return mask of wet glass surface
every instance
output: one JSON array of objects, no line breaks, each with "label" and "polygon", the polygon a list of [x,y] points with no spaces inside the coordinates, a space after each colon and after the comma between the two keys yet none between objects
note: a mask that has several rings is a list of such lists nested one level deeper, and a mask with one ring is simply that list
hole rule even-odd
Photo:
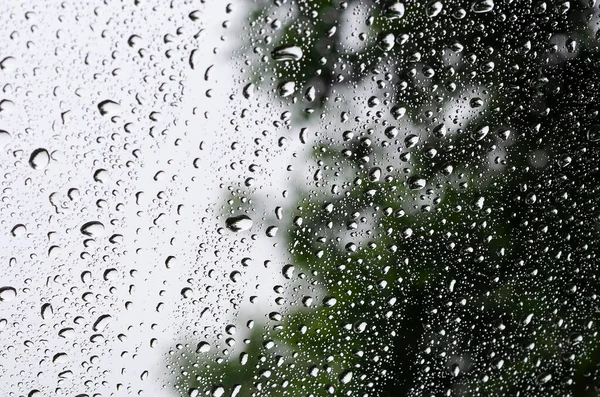
[{"label": "wet glass surface", "polygon": [[600,396],[600,244],[600,4],[596,0],[566,1],[488,0],[463,1],[303,0],[180,0],[28,1],[5,0],[0,6],[0,395],[14,397],[199,396],[366,396]]}]

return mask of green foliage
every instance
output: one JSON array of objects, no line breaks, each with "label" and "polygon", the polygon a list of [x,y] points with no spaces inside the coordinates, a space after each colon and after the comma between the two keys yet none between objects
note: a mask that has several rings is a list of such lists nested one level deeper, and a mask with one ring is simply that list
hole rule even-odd
[{"label": "green foliage", "polygon": [[[300,289],[315,299],[312,308],[303,308],[301,292],[279,327],[271,323],[253,329],[247,351],[251,360],[243,367],[235,359],[224,364],[200,363],[196,374],[201,382],[182,379],[187,388],[221,383],[230,391],[234,384],[242,384],[240,396],[260,395],[277,396],[327,395],[330,384],[338,397],[351,390],[354,395],[444,395],[449,388],[456,395],[596,396],[600,356],[597,328],[598,314],[598,212],[600,142],[588,140],[587,133],[598,122],[598,83],[600,79],[598,44],[586,26],[591,9],[576,1],[565,14],[549,3],[546,14],[533,13],[534,5],[529,1],[498,2],[495,12],[468,15],[463,20],[445,14],[434,21],[425,15],[423,2],[405,2],[405,17],[391,22],[382,16],[382,2],[365,3],[374,21],[367,32],[370,39],[384,32],[411,36],[407,43],[385,52],[372,40],[358,53],[345,53],[338,31],[322,45],[310,46],[294,74],[298,86],[318,85],[322,113],[337,111],[327,100],[333,90],[381,75],[372,68],[387,69],[394,74],[393,104],[405,107],[411,124],[427,132],[425,141],[412,151],[409,165],[382,147],[384,125],[373,118],[343,126],[373,140],[372,146],[361,145],[359,138],[324,146],[314,151],[313,158],[353,176],[339,194],[331,194],[331,170],[311,190],[307,190],[290,210],[303,218],[303,226],[291,226],[285,237],[294,266],[305,278],[293,278],[288,287]],[[321,38],[346,15],[337,1],[305,1],[275,44],[303,42],[297,26],[309,18],[315,36]],[[477,87],[483,87],[487,105],[467,122],[442,119],[440,109],[452,105],[464,106]],[[577,53],[552,52],[553,36],[579,37]],[[450,70],[444,55],[453,41],[463,44],[465,55]],[[365,155],[377,160],[388,180],[369,182]],[[427,180],[427,188],[415,192],[407,188],[406,177],[417,173]],[[336,78],[341,62],[356,70],[340,83]],[[462,7],[469,11],[470,3],[455,1],[443,3],[449,14]],[[440,138],[431,132],[442,122],[455,132]],[[543,151],[549,162],[539,167],[531,165],[531,157]],[[488,125],[491,131],[482,140],[473,140],[473,130]],[[354,378],[347,384],[339,383],[339,375],[352,369]],[[289,76],[289,66],[276,64],[276,75]],[[454,172],[450,176],[439,173],[445,164],[453,164]],[[426,79],[420,70],[427,66],[437,73]],[[321,302],[331,295],[338,301],[330,308]],[[425,148],[436,147],[437,157],[428,159]],[[511,136],[503,140],[497,133],[510,128]],[[409,60],[417,51],[422,55],[419,63]],[[268,350],[262,343],[273,340],[276,347]],[[311,18],[311,9],[328,18]],[[315,364],[320,370],[316,376],[308,375]],[[259,375],[266,369],[272,370],[269,379]],[[486,72],[486,63],[494,61],[494,69]],[[330,213],[323,209],[325,202],[333,205]],[[349,158],[340,153],[346,149],[353,153]],[[348,10],[359,3],[348,1]],[[461,372],[453,375],[455,363]]]}]

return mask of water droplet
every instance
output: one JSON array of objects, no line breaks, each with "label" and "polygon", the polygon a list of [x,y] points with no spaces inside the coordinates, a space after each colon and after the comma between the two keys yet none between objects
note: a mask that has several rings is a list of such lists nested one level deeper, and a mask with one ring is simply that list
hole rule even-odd
[{"label": "water droplet", "polygon": [[443,3],[440,1],[434,0],[427,2],[426,9],[426,15],[431,18],[436,16],[441,12],[443,8]]},{"label": "water droplet", "polygon": [[393,34],[389,33],[387,34],[383,34],[379,39],[379,46],[383,51],[387,51],[391,50],[394,46],[395,42],[395,37]]},{"label": "water droplet", "polygon": [[4,130],[0,130],[0,150],[4,149],[11,141],[12,139],[11,134]]},{"label": "water droplet", "polygon": [[243,215],[231,217],[226,220],[226,227],[233,232],[237,232],[249,230],[253,226],[253,222],[249,216]]},{"label": "water droplet", "polygon": [[80,232],[85,235],[93,238],[97,238],[103,236],[105,233],[105,229],[104,225],[100,222],[96,221],[86,222],[80,229]]},{"label": "water droplet", "polygon": [[296,86],[295,82],[291,81],[286,81],[279,84],[277,89],[280,96],[285,98],[291,95],[295,92]]},{"label": "water droplet", "polygon": [[305,99],[310,102],[314,101],[316,97],[316,89],[312,86],[311,86],[306,90],[305,95]]},{"label": "water droplet", "polygon": [[212,397],[221,397],[224,395],[225,391],[224,387],[220,385],[216,385],[218,386],[213,386],[211,393]]},{"label": "water droplet", "polygon": [[414,134],[409,134],[405,139],[405,144],[406,148],[411,148],[415,147],[418,144],[419,140],[419,136],[418,136]]},{"label": "water droplet", "polygon": [[50,303],[46,303],[42,305],[41,310],[41,315],[42,319],[47,320],[53,316],[53,308],[51,304]]},{"label": "water droplet", "polygon": [[0,287],[0,302],[9,302],[15,299],[17,295],[17,292],[15,288],[8,286],[4,287]]},{"label": "water droplet", "polygon": [[191,69],[195,69],[198,64],[200,59],[201,53],[199,50],[195,49],[190,52],[189,60],[188,61],[191,68]]},{"label": "water droplet", "polygon": [[252,98],[254,96],[255,86],[253,83],[250,83],[245,86],[244,87],[242,93],[245,98],[248,99]]},{"label": "water droplet", "polygon": [[241,278],[241,273],[238,271],[234,271],[230,273],[230,277],[231,281],[236,282],[238,282]]},{"label": "water droplet", "polygon": [[478,126],[473,130],[471,134],[471,138],[476,141],[479,141],[485,138],[489,132],[490,128],[486,125],[484,126]]},{"label": "water droplet", "polygon": [[104,315],[99,316],[93,325],[92,329],[96,332],[102,332],[108,325],[112,319],[112,316],[108,314],[104,314]]},{"label": "water droplet", "polygon": [[471,6],[471,10],[475,13],[485,13],[491,11],[494,7],[494,2],[491,0],[479,0],[474,2]]},{"label": "water droplet", "polygon": [[[600,141],[600,124],[593,124],[595,125],[591,125],[587,132],[587,139],[590,141],[595,142]],[[1,143],[0,141],[0,145],[1,147]]]},{"label": "water droplet", "polygon": [[425,179],[417,175],[413,176],[408,179],[408,185],[409,189],[414,190],[419,190],[423,189],[426,185],[426,183],[427,183]]},{"label": "water droplet", "polygon": [[108,171],[104,169],[99,169],[94,172],[93,179],[97,182],[103,183],[107,183],[110,179]]},{"label": "water droplet", "polygon": [[372,182],[376,182],[380,180],[382,172],[380,167],[373,167],[369,172],[369,180]]},{"label": "water droplet", "polygon": [[98,108],[101,115],[103,116],[108,115],[108,116],[112,116],[118,113],[120,109],[120,104],[114,101],[110,100],[104,100],[98,104]]},{"label": "water droplet", "polygon": [[385,132],[384,132],[387,138],[391,139],[395,138],[398,134],[399,132],[397,128],[393,126],[392,126],[385,128]]},{"label": "water droplet", "polygon": [[348,370],[346,370],[339,375],[339,382],[343,384],[348,384],[351,380],[353,375],[352,371]]},{"label": "water droplet", "polygon": [[8,71],[12,71],[16,69],[17,65],[17,61],[14,57],[10,56],[9,56],[5,58],[0,62],[0,69]]},{"label": "water droplet", "polygon": [[394,3],[390,3],[385,7],[384,12],[385,17],[386,17],[392,20],[401,18],[404,16],[405,10],[404,4],[399,2],[392,2]]},{"label": "water droplet", "polygon": [[27,228],[22,224],[17,224],[12,228],[11,233],[13,237],[19,237],[25,235],[27,231]]},{"label": "water droplet", "polygon": [[13,113],[16,110],[16,106],[14,102],[10,100],[5,99],[0,101],[0,113],[7,114]]},{"label": "water droplet", "polygon": [[337,299],[334,297],[333,297],[330,296],[323,299],[323,305],[327,307],[332,307],[337,303]]},{"label": "water droplet", "polygon": [[59,336],[63,338],[69,339],[74,337],[75,335],[75,330],[72,328],[62,328],[58,333]]},{"label": "water droplet", "polygon": [[29,165],[35,170],[41,170],[47,167],[50,161],[50,156],[47,150],[42,148],[34,150],[30,156],[29,161]]},{"label": "water droplet", "polygon": [[292,45],[282,45],[275,48],[271,53],[272,58],[276,61],[297,61],[301,59],[303,55],[302,49],[300,47]]},{"label": "water droplet", "polygon": [[206,353],[210,351],[210,347],[211,348],[209,343],[205,341],[203,341],[197,344],[196,353]]}]

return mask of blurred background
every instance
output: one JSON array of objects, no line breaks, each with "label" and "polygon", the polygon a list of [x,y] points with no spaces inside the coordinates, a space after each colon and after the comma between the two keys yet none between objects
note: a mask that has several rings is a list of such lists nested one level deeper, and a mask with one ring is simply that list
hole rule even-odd
[{"label": "blurred background", "polygon": [[1,226],[0,242],[0,389],[5,395],[35,397],[46,395],[322,396],[594,396],[599,394],[598,275],[600,122],[598,113],[599,5],[594,1],[356,1],[324,0],[190,1],[10,2],[4,6],[0,68],[4,88],[0,98]]}]

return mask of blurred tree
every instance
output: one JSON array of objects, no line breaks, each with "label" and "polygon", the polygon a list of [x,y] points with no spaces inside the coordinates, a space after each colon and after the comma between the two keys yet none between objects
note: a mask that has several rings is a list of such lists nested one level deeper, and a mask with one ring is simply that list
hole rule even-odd
[{"label": "blurred tree", "polygon": [[[239,396],[371,395],[388,396],[454,395],[591,396],[599,395],[598,277],[600,128],[598,91],[600,80],[598,41],[594,36],[599,14],[595,1],[453,1],[405,2],[309,0],[293,2],[277,1],[253,14],[259,30],[271,10],[286,6],[294,11],[270,47],[286,44],[300,45],[305,53],[301,61],[270,63],[279,81],[292,80],[304,90],[314,86],[317,106],[304,114],[325,114],[331,132],[320,140],[312,155],[321,173],[289,211],[303,222],[290,223],[285,236],[295,270],[287,287],[295,289],[293,305],[278,319],[252,329],[245,366],[236,358],[217,364],[192,353],[186,376],[179,376],[178,388],[231,392],[240,384]],[[331,100],[345,88],[356,92],[348,101],[366,100],[354,110]],[[363,22],[359,30],[348,33],[339,27],[352,17]],[[359,50],[348,47],[347,33],[364,41]],[[371,94],[362,99],[361,83]],[[310,39],[303,34],[308,25]]]}]

